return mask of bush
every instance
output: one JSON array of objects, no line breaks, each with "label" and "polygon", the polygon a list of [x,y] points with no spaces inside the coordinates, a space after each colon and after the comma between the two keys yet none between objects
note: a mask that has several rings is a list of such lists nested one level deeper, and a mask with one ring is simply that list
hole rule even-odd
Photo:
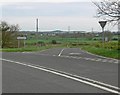
[{"label": "bush", "polygon": [[38,40],[37,45],[44,46],[45,46],[45,43],[43,41],[39,41]]},{"label": "bush", "polygon": [[52,40],[52,44],[57,44],[56,40]]},{"label": "bush", "polygon": [[[119,42],[105,42],[104,44],[104,48],[110,49],[119,50],[120,48],[119,44],[117,43]],[[94,44],[95,47],[99,48],[103,47],[103,43],[99,43],[101,42]]]}]

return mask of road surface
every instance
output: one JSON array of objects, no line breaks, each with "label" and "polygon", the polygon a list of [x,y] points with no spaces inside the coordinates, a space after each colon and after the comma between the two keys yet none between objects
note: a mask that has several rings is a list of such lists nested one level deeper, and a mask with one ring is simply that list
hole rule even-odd
[{"label": "road surface", "polygon": [[103,57],[94,55],[81,50],[77,48],[53,48],[55,49],[50,49],[39,52],[3,52],[2,55],[2,73],[3,93],[117,93],[120,89],[118,86],[118,60]]}]

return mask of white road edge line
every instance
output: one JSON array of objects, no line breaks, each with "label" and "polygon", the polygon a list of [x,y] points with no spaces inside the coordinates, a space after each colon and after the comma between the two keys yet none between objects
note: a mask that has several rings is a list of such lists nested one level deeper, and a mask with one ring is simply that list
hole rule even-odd
[{"label": "white road edge line", "polygon": [[[34,66],[30,64],[23,63],[15,61],[4,59],[0,58],[0,60],[9,62],[18,64],[26,66],[37,69],[48,72],[52,73],[56,75],[57,75],[67,78],[77,81],[78,81],[85,84],[90,85],[103,90],[114,93],[120,94],[120,92],[119,92],[115,90],[113,90],[109,88],[102,86],[101,86],[97,84],[92,83],[84,80],[82,80],[78,78],[70,76],[69,75],[60,73],[60,72],[49,70],[49,67],[48,69],[46,68],[41,67],[43,66],[40,67]],[[119,88],[118,87],[118,89],[119,89]]]},{"label": "white road edge line", "polygon": [[65,49],[62,49],[59,54],[58,56],[62,56],[61,55],[64,50]]}]

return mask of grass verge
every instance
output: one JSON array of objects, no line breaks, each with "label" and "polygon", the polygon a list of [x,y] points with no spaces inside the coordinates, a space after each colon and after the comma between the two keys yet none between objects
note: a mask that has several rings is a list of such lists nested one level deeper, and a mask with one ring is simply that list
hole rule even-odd
[{"label": "grass verge", "polygon": [[109,49],[103,48],[99,48],[92,46],[84,46],[82,47],[80,48],[84,50],[85,50],[91,53],[99,55],[106,57],[115,58],[116,59],[120,59],[120,58],[119,54],[120,50]]},{"label": "grass verge", "polygon": [[47,46],[27,46],[24,48],[25,47],[19,48],[4,48],[0,50],[0,51],[5,52],[28,52],[39,51],[52,48],[65,47],[67,46],[63,44],[54,44],[56,45],[50,44],[45,45]]}]

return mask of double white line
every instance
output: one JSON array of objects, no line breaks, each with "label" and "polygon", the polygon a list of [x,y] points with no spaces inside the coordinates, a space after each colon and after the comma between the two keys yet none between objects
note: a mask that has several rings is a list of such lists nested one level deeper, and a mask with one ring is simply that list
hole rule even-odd
[{"label": "double white line", "polygon": [[21,65],[27,66],[32,68],[41,70],[47,72],[57,75],[70,79],[83,83],[89,85],[93,86],[100,89],[104,90],[108,92],[119,94],[120,94],[120,91],[119,93],[120,89],[119,87],[118,89],[118,87],[107,84],[97,81],[84,77],[79,76],[68,73],[61,71],[60,71],[50,68],[42,66],[29,63],[23,63],[15,61],[4,59],[1,58],[0,60],[9,62]]}]

